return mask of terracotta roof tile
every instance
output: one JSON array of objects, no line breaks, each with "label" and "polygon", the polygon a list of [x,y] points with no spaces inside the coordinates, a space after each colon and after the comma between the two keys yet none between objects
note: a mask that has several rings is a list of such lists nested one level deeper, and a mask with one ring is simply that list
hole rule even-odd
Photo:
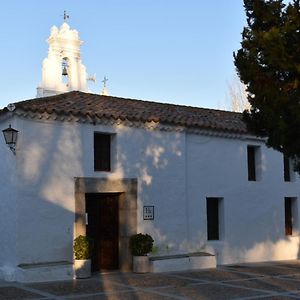
[{"label": "terracotta roof tile", "polygon": [[[177,125],[196,128],[237,133],[247,133],[245,124],[242,120],[242,115],[239,113],[217,110],[177,105],[146,101],[99,95],[75,91],[54,96],[41,98],[32,99],[15,103],[16,109],[25,112],[54,114],[65,116],[84,117],[93,119],[97,118],[109,118],[133,121],[146,122],[158,122],[162,124]],[[7,112],[7,109],[3,109],[0,114]]]}]

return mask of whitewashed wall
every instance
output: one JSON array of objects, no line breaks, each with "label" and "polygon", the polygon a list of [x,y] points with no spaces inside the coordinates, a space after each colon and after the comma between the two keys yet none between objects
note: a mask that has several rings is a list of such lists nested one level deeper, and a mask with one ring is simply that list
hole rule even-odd
[{"label": "whitewashed wall", "polygon": [[[284,210],[284,197],[297,197],[299,202],[300,189],[299,176],[295,176],[295,182],[284,182],[283,163],[282,154],[254,141],[246,141],[189,135],[187,144],[188,162],[188,174],[189,230],[191,240],[207,251],[211,251],[217,253],[217,260],[220,265],[235,262],[275,260],[297,258],[299,249],[299,239],[297,227],[293,237],[285,237]],[[206,241],[206,197],[223,197],[223,210],[224,224],[222,224],[220,241]],[[259,181],[248,181],[247,164],[247,145],[260,145],[262,154],[261,177]]]},{"label": "whitewashed wall", "polygon": [[16,127],[16,120],[10,120],[10,122],[5,122],[1,123],[0,152],[1,161],[0,174],[0,246],[0,277],[9,280],[13,279],[14,267],[16,265],[17,255],[16,253],[17,249],[17,241],[16,237],[17,231],[17,195],[15,187],[16,181],[17,179],[15,175],[16,165],[16,161],[14,155],[5,143],[4,138],[2,134],[2,130],[7,128],[11,123],[12,127]]},{"label": "whitewashed wall", "polygon": [[[14,128],[20,130],[17,153],[14,158],[2,143],[0,147],[0,154],[7,158],[6,163],[0,168],[1,176],[1,195],[1,204],[2,224],[8,222],[7,232],[1,231],[1,235],[7,243],[7,251],[0,253],[0,266],[17,264],[72,260],[72,244],[74,229],[74,177],[138,178],[138,231],[152,234],[155,240],[157,253],[174,253],[205,250],[215,253],[220,264],[242,261],[254,261],[296,258],[298,254],[298,236],[287,238],[284,231],[284,197],[297,197],[299,202],[299,181],[284,184],[282,155],[262,145],[262,179],[257,182],[249,182],[247,178],[247,144],[259,144],[255,142],[171,132],[124,127],[120,125],[112,127],[77,123],[45,122],[18,119]],[[93,131],[116,133],[113,140],[113,171],[109,173],[103,172],[94,172],[93,161]],[[216,242],[207,241],[206,232],[206,197],[223,197],[223,220],[221,232],[221,240]],[[142,215],[143,205],[155,205],[155,221],[144,221]],[[7,186],[3,179],[9,171],[14,162],[16,166],[16,180],[11,180],[11,185]],[[1,129],[7,127],[9,123],[1,124]],[[11,190],[16,191],[12,198]],[[17,200],[17,215],[15,211]]]}]

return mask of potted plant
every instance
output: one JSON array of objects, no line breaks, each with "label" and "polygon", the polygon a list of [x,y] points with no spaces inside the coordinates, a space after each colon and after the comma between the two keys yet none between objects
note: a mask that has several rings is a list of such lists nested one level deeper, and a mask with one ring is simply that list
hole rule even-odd
[{"label": "potted plant", "polygon": [[92,245],[92,241],[89,237],[80,235],[74,239],[74,244],[73,246],[75,259],[74,262],[74,266],[75,274],[76,278],[87,278],[91,276],[91,263]]},{"label": "potted plant", "polygon": [[152,251],[154,239],[149,235],[147,234],[138,233],[140,234],[135,234],[130,237],[129,246],[129,247],[133,256],[133,272],[138,273],[145,273],[149,272],[150,268],[149,261],[147,254]]}]

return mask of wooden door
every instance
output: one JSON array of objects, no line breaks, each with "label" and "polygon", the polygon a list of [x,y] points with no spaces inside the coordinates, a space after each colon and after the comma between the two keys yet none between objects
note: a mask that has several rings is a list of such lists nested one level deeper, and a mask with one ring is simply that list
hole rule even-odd
[{"label": "wooden door", "polygon": [[107,270],[118,269],[119,265],[119,223],[118,194],[86,194],[86,209],[88,220],[86,227],[86,234],[94,240],[94,247],[92,257],[92,271]]}]

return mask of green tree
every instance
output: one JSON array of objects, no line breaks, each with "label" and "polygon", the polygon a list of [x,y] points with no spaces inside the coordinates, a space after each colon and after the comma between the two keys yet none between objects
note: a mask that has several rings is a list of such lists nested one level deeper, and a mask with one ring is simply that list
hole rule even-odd
[{"label": "green tree", "polygon": [[241,81],[247,86],[248,100],[251,105],[249,110],[244,111],[243,116],[249,130],[260,136],[267,137],[267,145],[294,159],[296,169],[300,174],[300,11],[299,0],[295,0],[286,5],[280,0],[243,0],[247,19],[247,26],[243,28],[241,47],[234,55],[234,62]]}]

